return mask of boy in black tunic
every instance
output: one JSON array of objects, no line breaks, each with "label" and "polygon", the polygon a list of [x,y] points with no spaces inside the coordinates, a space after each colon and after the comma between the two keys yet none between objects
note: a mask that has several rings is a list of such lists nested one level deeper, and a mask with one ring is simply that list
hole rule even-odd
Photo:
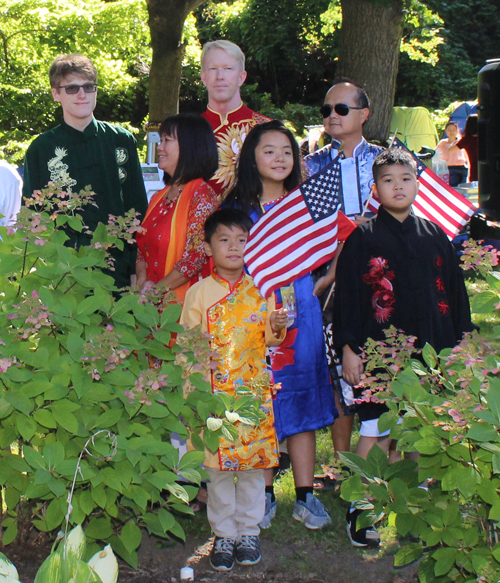
[{"label": "boy in black tunic", "polygon": [[[466,332],[473,331],[468,298],[463,278],[453,246],[439,226],[412,213],[411,206],[418,192],[415,162],[409,153],[394,149],[385,151],[378,155],[373,164],[374,194],[382,202],[377,217],[357,228],[348,238],[340,255],[337,269],[333,324],[335,344],[339,354],[343,355],[343,377],[351,386],[359,385],[363,371],[363,365],[360,353],[367,339],[386,340],[383,331],[392,325],[406,334],[418,337],[415,346],[421,349],[427,342],[438,352],[445,348],[455,346]],[[356,453],[364,458],[375,443],[387,451],[390,443],[388,432],[381,434],[378,430],[378,419],[387,409],[385,405],[369,402],[357,406],[361,427]],[[360,513],[352,508],[348,514],[348,534],[354,546],[376,546],[380,542],[375,529],[356,529],[356,517]]]}]

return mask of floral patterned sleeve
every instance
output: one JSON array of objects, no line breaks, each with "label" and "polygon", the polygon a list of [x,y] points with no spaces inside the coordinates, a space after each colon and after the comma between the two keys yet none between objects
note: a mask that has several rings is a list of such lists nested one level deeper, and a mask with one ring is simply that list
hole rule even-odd
[{"label": "floral patterned sleeve", "polygon": [[175,264],[174,268],[187,278],[191,279],[199,273],[205,264],[207,260],[203,245],[204,237],[204,224],[209,215],[216,210],[216,196],[212,188],[205,182],[203,182],[193,196],[188,213],[188,222],[186,242],[186,246],[182,258]]}]

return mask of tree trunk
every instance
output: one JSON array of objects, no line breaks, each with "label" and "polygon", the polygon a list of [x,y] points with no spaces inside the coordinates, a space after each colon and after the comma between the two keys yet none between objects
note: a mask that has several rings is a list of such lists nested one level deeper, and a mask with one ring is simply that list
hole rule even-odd
[{"label": "tree trunk", "polygon": [[178,110],[179,89],[184,49],[182,41],[183,27],[188,14],[205,0],[147,0],[152,50],[152,62],[149,79],[149,126],[153,128],[158,126],[167,115],[177,114]]},{"label": "tree trunk", "polygon": [[368,0],[341,0],[342,12],[342,22],[339,63],[336,72],[338,76],[347,77],[364,86],[372,102],[371,114],[363,129],[366,139],[385,140],[388,136],[394,98],[403,20],[403,0],[388,0],[375,2]]}]

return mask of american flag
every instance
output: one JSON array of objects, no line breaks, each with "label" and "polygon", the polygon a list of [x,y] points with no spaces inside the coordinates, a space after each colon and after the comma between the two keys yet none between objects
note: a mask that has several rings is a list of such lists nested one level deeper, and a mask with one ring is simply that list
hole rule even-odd
[{"label": "american flag", "polygon": [[[416,215],[431,221],[439,225],[451,240],[457,235],[468,222],[477,208],[471,202],[442,180],[410,151],[406,147],[397,137],[391,147],[404,149],[412,155],[417,165],[417,175],[420,184],[418,194],[413,204],[413,209]],[[377,214],[380,202],[373,196],[368,205],[368,209]]]},{"label": "american flag", "polygon": [[245,262],[249,271],[264,297],[268,297],[270,293],[313,270],[331,259],[335,254],[337,246],[337,225],[339,202],[338,194],[341,187],[340,164],[335,160],[285,197],[260,219],[251,230],[245,249]]}]

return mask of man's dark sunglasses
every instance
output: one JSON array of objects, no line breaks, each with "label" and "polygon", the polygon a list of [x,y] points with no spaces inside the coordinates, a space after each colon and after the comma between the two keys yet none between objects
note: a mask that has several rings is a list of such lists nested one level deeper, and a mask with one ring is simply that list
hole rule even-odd
[{"label": "man's dark sunglasses", "polygon": [[97,88],[97,83],[89,83],[91,82],[80,85],[76,84],[71,84],[62,86],[62,85],[58,86],[59,89],[65,89],[66,94],[77,94],[82,87],[85,93],[92,93],[96,92]]},{"label": "man's dark sunglasses", "polygon": [[358,110],[365,109],[364,107],[357,107],[349,106],[343,103],[339,103],[334,106],[329,104],[325,104],[321,107],[320,112],[323,118],[324,119],[328,118],[331,114],[333,110],[340,116],[344,117],[349,114],[350,109]]}]

